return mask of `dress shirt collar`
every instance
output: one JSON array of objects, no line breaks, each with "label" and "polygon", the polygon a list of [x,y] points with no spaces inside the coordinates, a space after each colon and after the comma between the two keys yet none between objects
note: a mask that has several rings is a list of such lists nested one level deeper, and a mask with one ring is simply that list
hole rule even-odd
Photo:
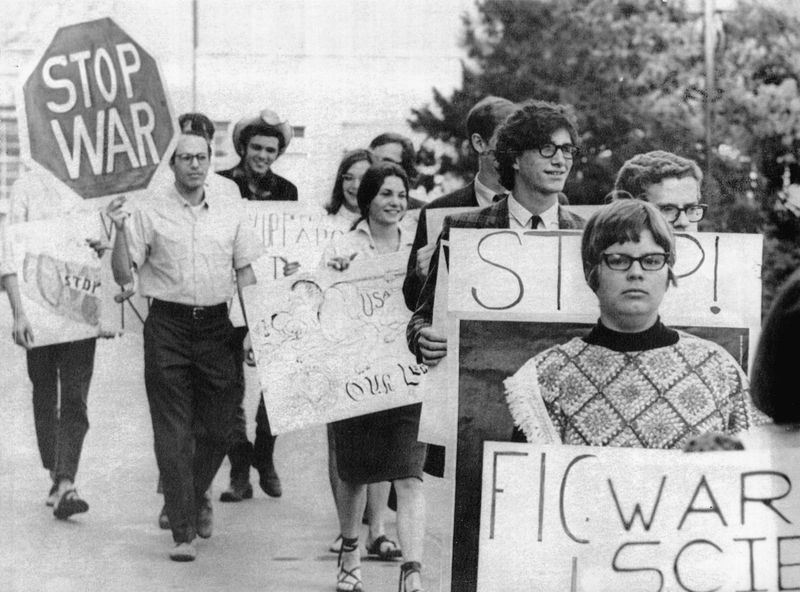
[{"label": "dress shirt collar", "polygon": [[[174,200],[177,200],[180,205],[187,207],[194,207],[180,192],[177,188],[174,181],[171,186],[170,194]],[[209,201],[214,201],[210,197],[208,189],[208,184],[206,183],[203,190],[204,194],[203,199],[197,206],[202,206],[202,209],[209,209]]]},{"label": "dress shirt collar", "polygon": [[[485,207],[492,205],[494,197],[498,194],[479,181],[477,174],[474,181],[474,186],[475,194],[479,207]],[[502,193],[506,193],[504,190]]]},{"label": "dress shirt collar", "polygon": [[[525,228],[530,228],[530,222],[533,215],[514,198],[513,194],[510,194],[508,200],[509,219],[510,227]],[[559,229],[558,210],[558,204],[556,201],[551,207],[539,214],[542,223],[536,227],[539,229]]]}]

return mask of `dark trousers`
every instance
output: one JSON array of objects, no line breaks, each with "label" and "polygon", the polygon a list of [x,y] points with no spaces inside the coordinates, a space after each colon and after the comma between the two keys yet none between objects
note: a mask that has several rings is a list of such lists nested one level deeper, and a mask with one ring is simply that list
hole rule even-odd
[{"label": "dark trousers", "polygon": [[56,479],[75,480],[84,439],[89,427],[87,411],[87,400],[93,369],[96,338],[36,347],[27,351],[27,371],[33,387],[33,410],[38,446],[43,466],[55,474]]},{"label": "dark trousers", "polygon": [[235,412],[241,398],[242,386],[233,348],[232,327],[226,313],[197,319],[160,307],[155,300],[144,325],[145,382],[153,427],[156,459],[162,479],[166,509],[175,542],[187,542],[194,539],[197,504],[211,484],[227,450]]},{"label": "dark trousers", "polygon": [[[231,481],[248,481],[250,464],[260,471],[265,470],[272,465],[272,456],[276,437],[272,435],[264,400],[261,395],[256,414],[256,436],[252,446],[248,440],[246,425],[246,414],[243,407],[244,387],[242,397],[236,411],[228,456],[231,464]],[[235,327],[234,336],[236,363],[241,375],[242,386],[244,384],[244,354],[242,343],[247,333],[247,327]]]}]

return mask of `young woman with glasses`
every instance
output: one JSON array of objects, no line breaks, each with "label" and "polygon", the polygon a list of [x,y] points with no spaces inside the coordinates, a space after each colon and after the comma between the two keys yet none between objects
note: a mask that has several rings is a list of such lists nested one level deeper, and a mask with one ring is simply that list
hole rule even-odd
[{"label": "young woman with glasses", "polygon": [[656,207],[640,200],[619,200],[599,209],[587,222],[582,239],[582,257],[585,279],[599,301],[600,319],[588,335],[551,347],[532,358],[513,376],[506,380],[507,400],[514,421],[527,441],[534,441],[537,433],[536,412],[542,401],[563,444],[660,448],[681,448],[695,436],[708,432],[733,433],[751,428],[755,415],[748,392],[748,380],[742,369],[724,349],[713,343],[667,327],[660,322],[659,307],[670,283],[674,285],[675,241],[671,227]]}]

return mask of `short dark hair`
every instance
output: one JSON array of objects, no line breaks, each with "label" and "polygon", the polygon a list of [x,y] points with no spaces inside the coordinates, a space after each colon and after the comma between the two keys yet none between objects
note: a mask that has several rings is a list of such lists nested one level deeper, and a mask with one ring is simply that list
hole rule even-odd
[{"label": "short dark hair", "polygon": [[517,105],[507,99],[490,95],[482,99],[471,108],[466,117],[465,128],[468,141],[472,149],[472,144],[471,139],[473,134],[477,134],[486,141],[488,142],[501,123],[516,109]]},{"label": "short dark hair", "polygon": [[[183,131],[182,130],[181,135],[186,135],[199,137],[204,139],[206,143],[209,159],[211,156],[212,150],[210,141],[208,137],[204,134],[198,131],[193,130]],[[170,157],[169,164],[174,165],[176,155],[177,151],[177,145]]]},{"label": "short dark hair", "polygon": [[695,161],[663,150],[657,150],[635,155],[624,163],[618,172],[614,186],[614,194],[620,194],[626,192],[635,198],[644,199],[647,189],[651,186],[659,183],[667,178],[693,178],[697,180],[698,186],[702,183],[703,175],[701,169]]},{"label": "short dark hair", "polygon": [[392,132],[386,132],[375,137],[369,144],[369,148],[373,150],[380,146],[392,143],[399,143],[402,148],[401,165],[407,176],[410,179],[416,176],[415,162],[416,154],[412,141],[407,137],[401,134]]},{"label": "short dark hair", "polygon": [[668,281],[676,286],[676,278],[672,270],[675,260],[675,240],[672,228],[657,208],[648,202],[636,200],[620,200],[598,208],[587,221],[582,234],[581,252],[584,275],[588,285],[595,293],[599,286],[598,270],[604,250],[614,244],[633,241],[638,242],[644,229],[650,231],[656,243],[669,254],[667,262],[669,266]]},{"label": "short dark hair", "polygon": [[371,165],[365,173],[363,177],[357,193],[357,200],[361,214],[362,219],[368,218],[369,206],[380,190],[386,178],[396,176],[400,178],[404,185],[407,194],[409,190],[409,183],[408,178],[404,170],[397,164],[387,161],[378,161]]},{"label": "short dark hair", "polygon": [[240,134],[239,141],[241,149],[240,152],[244,158],[249,141],[255,136],[259,135],[277,138],[279,143],[277,151],[282,152],[285,147],[285,139],[280,130],[265,123],[257,123],[245,127]]},{"label": "short dark hair", "polygon": [[359,162],[366,162],[371,165],[375,163],[375,158],[372,152],[366,149],[357,149],[346,153],[343,158],[338,168],[331,196],[329,201],[324,207],[329,214],[336,214],[344,202],[343,177],[352,166]]},{"label": "short dark hair", "polygon": [[796,358],[797,345],[800,338],[800,270],[793,273],[785,282],[774,299],[762,327],[750,376],[750,393],[754,405],[778,424],[800,423],[800,406],[797,401]]},{"label": "short dark hair", "polygon": [[197,112],[188,112],[180,115],[178,121],[181,132],[194,132],[204,136],[209,142],[212,141],[215,133],[215,127],[213,123],[205,114]]},{"label": "short dark hair", "polygon": [[498,136],[495,154],[500,182],[506,189],[513,191],[515,172],[514,165],[517,158],[525,151],[539,147],[550,142],[553,133],[564,128],[569,134],[573,144],[578,145],[579,140],[574,115],[572,108],[566,105],[536,100],[529,100],[522,104],[506,119],[497,132]]}]

